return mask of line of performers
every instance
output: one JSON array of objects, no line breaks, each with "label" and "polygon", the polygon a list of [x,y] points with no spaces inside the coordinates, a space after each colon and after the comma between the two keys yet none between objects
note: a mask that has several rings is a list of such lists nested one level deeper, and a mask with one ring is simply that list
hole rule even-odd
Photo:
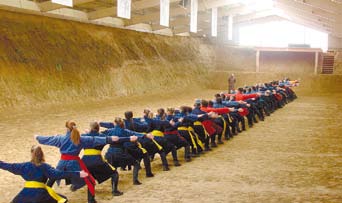
[{"label": "line of performers", "polygon": [[[92,122],[88,131],[81,135],[74,121],[67,121],[65,126],[67,131],[65,135],[47,136],[35,135],[35,139],[41,144],[59,148],[61,156],[56,169],[45,163],[44,155],[40,146],[32,146],[31,151],[31,161],[23,163],[6,163],[0,160],[0,168],[21,176],[26,180],[23,190],[11,202],[16,203],[62,203],[67,202],[67,198],[57,193],[51,188],[56,181],[58,185],[61,179],[65,179],[67,185],[71,184],[70,188],[73,192],[87,185],[88,189],[88,203],[95,203],[95,185],[110,179],[112,187],[112,196],[118,196],[123,194],[118,188],[118,168],[127,169],[133,168],[133,185],[141,185],[138,178],[141,161],[145,165],[146,177],[153,177],[151,161],[158,152],[164,172],[170,170],[166,156],[171,153],[174,167],[181,166],[177,153],[177,149],[184,149],[184,162],[190,162],[193,158],[209,151],[223,143],[223,139],[228,140],[246,130],[246,124],[251,128],[256,123],[263,120],[277,109],[294,100],[296,96],[291,87],[297,84],[288,80],[267,83],[238,89],[233,94],[217,93],[212,101],[196,99],[193,107],[182,106],[178,109],[170,108],[165,109],[161,108],[154,114],[149,109],[145,109],[141,118],[134,117],[132,111],[126,111],[123,118],[115,118],[113,122]],[[102,150],[109,143],[108,151],[102,157]],[[83,149],[83,158],[78,157]]]}]

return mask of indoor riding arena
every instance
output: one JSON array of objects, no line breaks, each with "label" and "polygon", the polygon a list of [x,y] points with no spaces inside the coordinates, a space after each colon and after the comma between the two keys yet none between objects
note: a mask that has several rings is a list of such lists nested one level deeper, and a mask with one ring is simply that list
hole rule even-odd
[{"label": "indoor riding arena", "polygon": [[146,203],[231,202],[266,203],[311,202],[342,203],[342,119],[339,115],[342,110],[342,0],[0,0],[0,139],[2,152],[0,156],[0,203],[98,203],[137,202]]}]

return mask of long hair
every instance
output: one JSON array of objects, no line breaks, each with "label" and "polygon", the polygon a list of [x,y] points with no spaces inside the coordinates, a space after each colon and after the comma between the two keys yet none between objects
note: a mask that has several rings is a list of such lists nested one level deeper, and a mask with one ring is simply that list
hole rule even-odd
[{"label": "long hair", "polygon": [[116,117],[114,120],[115,125],[117,125],[121,127],[122,128],[124,128],[124,124],[123,120],[119,117]]},{"label": "long hair", "polygon": [[93,132],[99,132],[100,128],[99,123],[97,122],[91,122],[90,125],[90,131]]},{"label": "long hair", "polygon": [[34,165],[38,166],[45,162],[44,154],[40,146],[35,145],[31,147],[31,161]]},{"label": "long hair", "polygon": [[136,131],[135,130],[135,126],[133,118],[133,112],[131,111],[127,111],[123,114],[125,115],[125,119],[129,122],[130,126],[124,126],[130,130]]},{"label": "long hair", "polygon": [[67,129],[70,130],[71,134],[70,138],[74,145],[79,145],[80,143],[80,133],[77,128],[76,125],[77,124],[73,121],[67,121],[65,126],[66,126]]}]

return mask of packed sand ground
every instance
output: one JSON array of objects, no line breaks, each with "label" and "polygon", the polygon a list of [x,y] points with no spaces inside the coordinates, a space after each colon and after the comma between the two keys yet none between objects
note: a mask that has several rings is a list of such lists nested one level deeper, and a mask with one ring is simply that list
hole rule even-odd
[{"label": "packed sand ground", "polygon": [[[299,95],[299,99],[274,113],[263,122],[258,123],[251,129],[241,134],[210,152],[188,163],[184,162],[180,152],[182,167],[174,168],[170,159],[171,171],[165,172],[161,171],[161,163],[158,157],[153,163],[154,178],[144,178],[144,169],[140,174],[142,185],[133,187],[131,171],[120,171],[120,180],[119,187],[125,194],[119,197],[111,198],[109,181],[97,186],[97,199],[99,203],[119,202],[291,202],[342,202],[342,119],[338,116],[342,109],[342,95],[318,96],[303,96]],[[20,111],[8,111],[0,114],[1,121],[0,126],[2,149],[0,159],[9,162],[21,162],[29,160],[29,151],[32,144],[36,143],[33,139],[34,133],[47,134],[65,133],[64,122],[69,119],[74,119],[82,130],[86,128],[90,120],[104,120],[111,121],[116,116],[122,116],[124,111],[130,109],[136,112],[136,116],[140,116],[143,108],[149,107],[155,110],[160,107],[177,106],[184,104],[191,105],[194,98],[211,98],[215,90],[191,91],[179,94],[171,94],[127,97],[115,100],[107,100],[100,103],[93,103],[78,105],[69,105],[51,108]],[[20,191],[24,181],[19,177],[4,171],[0,171],[0,202],[7,203]],[[68,196],[70,203],[86,202],[86,193],[85,188],[73,193],[63,184],[57,191]],[[43,146],[46,156],[47,162],[55,166],[59,158],[59,151],[53,147]]]}]

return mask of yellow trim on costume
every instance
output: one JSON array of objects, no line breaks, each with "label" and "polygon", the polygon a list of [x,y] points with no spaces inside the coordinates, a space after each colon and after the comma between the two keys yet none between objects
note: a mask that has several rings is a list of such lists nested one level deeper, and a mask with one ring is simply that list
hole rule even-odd
[{"label": "yellow trim on costume", "polygon": [[114,171],[117,169],[113,166],[102,156],[101,151],[102,150],[92,149],[84,149],[84,155],[87,156],[101,156],[103,161],[108,164],[110,168]]},{"label": "yellow trim on costume", "polygon": [[27,188],[39,188],[46,189],[50,196],[54,199],[59,203],[65,203],[67,200],[62,197],[55,192],[51,187],[49,187],[45,184],[40,182],[34,181],[26,181],[24,187]]},{"label": "yellow trim on costume", "polygon": [[222,119],[223,123],[223,130],[222,135],[225,136],[227,125],[225,119],[221,116],[219,117]]},{"label": "yellow trim on costume", "polygon": [[84,149],[84,155],[90,156],[101,155],[102,155],[101,152],[101,150],[93,149]]},{"label": "yellow trim on costume", "polygon": [[188,131],[188,128],[186,127],[179,127],[176,129],[181,130]]},{"label": "yellow trim on costume", "polygon": [[154,130],[150,133],[154,136],[160,137],[164,137],[164,133],[162,131],[156,130]]},{"label": "yellow trim on costume", "polygon": [[153,139],[151,139],[154,144],[156,145],[159,150],[162,150],[164,148],[160,145],[159,144],[159,143]]},{"label": "yellow trim on costume", "polygon": [[147,150],[144,148],[142,146],[140,142],[137,142],[137,144],[138,148],[142,150],[143,154],[147,153]]},{"label": "yellow trim on costume", "polygon": [[205,134],[205,138],[208,138],[210,136],[203,124],[202,125],[202,126],[204,130]]},{"label": "yellow trim on costume", "polygon": [[187,128],[189,129],[189,133],[194,137],[196,137],[197,143],[204,151],[204,146],[200,139],[199,138],[198,134],[196,133],[192,127]]},{"label": "yellow trim on costume", "polygon": [[231,124],[233,122],[231,117],[228,113],[227,116],[228,114],[228,119]]},{"label": "yellow trim on costume", "polygon": [[203,124],[199,121],[196,121],[195,120],[194,125],[201,125]]},{"label": "yellow trim on costume", "polygon": [[196,149],[197,149],[197,145],[194,139],[194,137],[191,131],[192,130],[193,132],[193,128],[191,127],[178,127],[178,130],[188,131],[189,135],[191,139],[192,145],[193,143],[193,148]]}]

